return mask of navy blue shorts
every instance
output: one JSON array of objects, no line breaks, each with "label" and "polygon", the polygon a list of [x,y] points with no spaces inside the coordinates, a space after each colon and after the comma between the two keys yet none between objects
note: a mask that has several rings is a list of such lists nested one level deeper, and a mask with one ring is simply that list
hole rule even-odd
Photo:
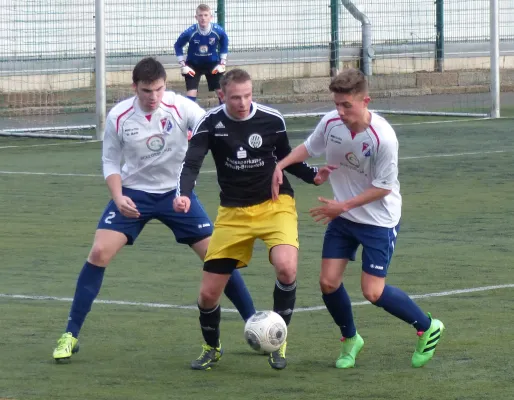
[{"label": "navy blue shorts", "polygon": [[353,222],[341,217],[337,217],[328,224],[325,234],[322,253],[322,258],[341,259],[348,259],[354,262],[358,246],[362,244],[362,270],[371,275],[379,277],[385,277],[394,251],[398,233],[400,228],[400,224],[392,228],[381,227],[372,225],[361,224]]},{"label": "navy blue shorts", "polygon": [[117,231],[125,234],[128,240],[127,244],[132,245],[148,221],[155,219],[160,221],[173,231],[176,241],[179,243],[191,245],[203,239],[212,235],[213,225],[202,205],[194,193],[191,195],[191,206],[188,213],[178,213],[173,210],[173,201],[175,197],[175,190],[161,194],[155,194],[127,188],[122,188],[122,193],[134,202],[140,214],[140,218],[129,218],[122,215],[113,201],[111,200],[104,211],[96,229],[104,229]]}]

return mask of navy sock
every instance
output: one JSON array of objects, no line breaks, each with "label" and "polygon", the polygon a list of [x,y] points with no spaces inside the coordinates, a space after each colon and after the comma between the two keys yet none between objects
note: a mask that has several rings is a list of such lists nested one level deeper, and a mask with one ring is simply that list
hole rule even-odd
[{"label": "navy sock", "polygon": [[197,305],[200,311],[200,315],[199,319],[203,337],[205,341],[209,346],[214,347],[218,347],[220,342],[220,330],[219,328],[221,316],[221,309],[219,305],[212,309],[204,309]]},{"label": "navy sock", "polygon": [[398,318],[415,327],[417,331],[421,331],[423,332],[429,329],[431,322],[429,318],[413,300],[403,291],[395,287],[389,285],[385,285],[383,293],[374,305],[381,307],[389,313]]},{"label": "navy sock", "polygon": [[277,313],[282,316],[282,317],[288,326],[291,320],[295,304],[296,296],[296,281],[290,284],[284,284],[278,281],[277,278],[275,285],[273,296],[274,300],[273,310]]},{"label": "navy sock", "polygon": [[186,96],[186,97],[194,102],[196,102],[197,96]]},{"label": "navy sock", "polygon": [[105,268],[94,265],[86,261],[79,275],[77,282],[76,289],[68,320],[66,331],[72,333],[73,337],[77,338],[86,317],[90,310],[92,305],[100,290],[102,284]]},{"label": "navy sock", "polygon": [[352,338],[356,333],[356,328],[354,324],[351,301],[347,292],[342,283],[339,288],[335,292],[328,294],[323,294],[322,297],[325,304],[335,323],[339,326],[342,336],[346,338]]},{"label": "navy sock", "polygon": [[255,310],[252,298],[242,277],[238,270],[234,270],[225,288],[224,292],[227,297],[234,305],[237,309],[244,321],[247,321],[254,313],[255,315]]}]

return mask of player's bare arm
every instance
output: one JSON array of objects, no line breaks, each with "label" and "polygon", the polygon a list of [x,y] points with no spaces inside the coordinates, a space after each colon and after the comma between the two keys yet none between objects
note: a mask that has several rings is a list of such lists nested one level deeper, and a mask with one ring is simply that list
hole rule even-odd
[{"label": "player's bare arm", "polygon": [[381,199],[391,193],[392,190],[373,187],[366,190],[360,194],[352,198],[342,202],[335,200],[327,199],[323,197],[318,197],[318,199],[323,205],[311,209],[310,213],[316,222],[321,222],[325,224],[342,214],[350,210]]},{"label": "player's bare arm", "polygon": [[[294,149],[284,158],[278,162],[273,175],[272,182],[272,196],[273,200],[277,200],[279,195],[279,188],[283,181],[283,170],[292,164],[301,163],[308,159],[310,156],[304,144],[301,144]],[[318,169],[316,176],[314,178],[314,184],[320,185],[327,180],[331,172],[337,168],[337,166],[327,165]]]}]

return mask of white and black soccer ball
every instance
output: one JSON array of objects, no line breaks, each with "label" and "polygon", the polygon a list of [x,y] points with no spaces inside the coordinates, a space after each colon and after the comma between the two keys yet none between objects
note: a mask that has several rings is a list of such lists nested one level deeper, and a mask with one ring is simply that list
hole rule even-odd
[{"label": "white and black soccer ball", "polygon": [[271,311],[262,311],[256,313],[246,322],[244,330],[244,336],[246,341],[250,346],[253,349],[260,352],[270,353],[279,349],[286,340],[287,336],[287,325],[281,316],[275,312]]}]

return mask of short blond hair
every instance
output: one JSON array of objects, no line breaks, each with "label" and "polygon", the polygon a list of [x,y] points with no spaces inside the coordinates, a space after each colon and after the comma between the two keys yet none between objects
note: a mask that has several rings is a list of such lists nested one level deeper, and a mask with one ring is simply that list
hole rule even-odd
[{"label": "short blond hair", "polygon": [[353,94],[362,93],[367,94],[368,90],[368,84],[365,75],[359,70],[354,68],[350,68],[343,71],[333,78],[329,86],[329,90],[333,93],[346,94]]},{"label": "short blond hair", "polygon": [[200,4],[196,9],[197,14],[200,11],[207,11],[211,12],[211,9],[209,5],[205,4]]}]

